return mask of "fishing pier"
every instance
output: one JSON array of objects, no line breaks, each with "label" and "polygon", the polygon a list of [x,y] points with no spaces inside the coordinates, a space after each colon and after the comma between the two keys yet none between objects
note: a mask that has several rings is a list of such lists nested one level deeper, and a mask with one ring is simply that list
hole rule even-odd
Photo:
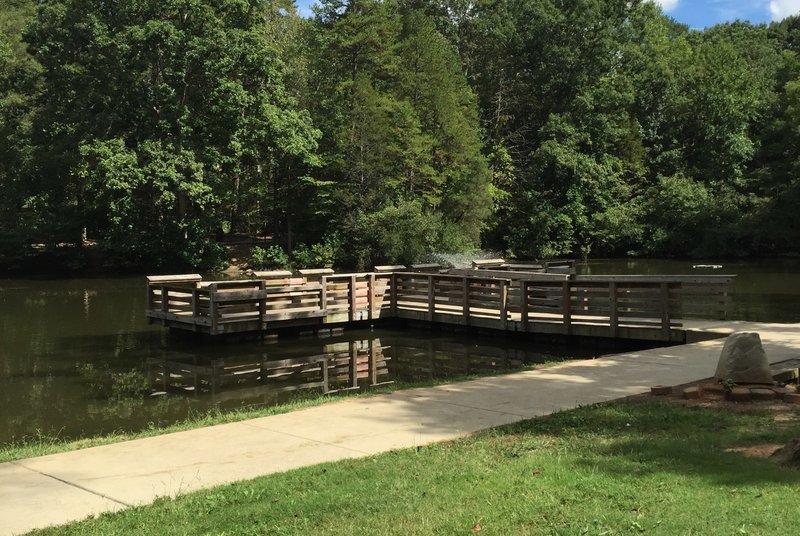
[{"label": "fishing pier", "polygon": [[263,332],[289,327],[321,328],[359,322],[399,319],[515,332],[677,342],[686,342],[685,319],[725,319],[731,302],[730,288],[734,275],[641,276],[637,275],[577,276],[570,264],[554,263],[550,266],[512,265],[495,261],[476,261],[471,269],[442,270],[438,265],[376,267],[374,272],[337,274],[330,270],[254,272],[251,279],[230,281],[206,281],[198,274],[151,276],[147,278],[147,318],[170,328],[208,334],[214,336],[234,333]]}]

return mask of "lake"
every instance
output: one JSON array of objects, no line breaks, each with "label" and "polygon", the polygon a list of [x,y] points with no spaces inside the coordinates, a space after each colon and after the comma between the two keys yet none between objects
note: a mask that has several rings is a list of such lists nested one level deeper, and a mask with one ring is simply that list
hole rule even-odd
[{"label": "lake", "polygon": [[[629,274],[650,275],[736,275],[732,291],[733,297],[733,305],[730,318],[738,320],[773,322],[800,322],[800,259],[791,259],[735,260],[731,261],[708,259],[706,260],[593,260],[586,262],[579,262],[576,266],[578,274],[587,275]],[[703,268],[692,268],[699,265],[723,266],[719,269]]]},{"label": "lake", "polygon": [[[568,345],[540,337],[456,333],[444,330],[412,330],[400,326],[332,331],[318,336],[285,336],[276,340],[200,341],[191,336],[172,335],[161,327],[148,325],[145,318],[145,282],[143,277],[111,279],[31,280],[0,280],[0,444],[40,435],[67,438],[86,437],[117,430],[134,431],[153,425],[164,426],[214,408],[225,409],[281,403],[307,390],[314,392],[357,391],[376,385],[439,381],[448,378],[499,373],[546,361],[596,357],[612,349],[590,343]],[[580,274],[735,274],[733,317],[740,319],[779,322],[800,322],[797,300],[800,293],[800,260],[742,261],[638,261],[601,260],[577,264]],[[723,264],[723,269],[693,269],[692,264]],[[322,368],[330,370],[324,379]]]}]

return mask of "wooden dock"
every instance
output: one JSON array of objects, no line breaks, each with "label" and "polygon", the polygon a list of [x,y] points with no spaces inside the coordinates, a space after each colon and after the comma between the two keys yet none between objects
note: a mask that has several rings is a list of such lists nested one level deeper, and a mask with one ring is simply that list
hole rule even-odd
[{"label": "wooden dock", "polygon": [[260,332],[294,326],[319,326],[394,318],[519,332],[678,342],[686,341],[682,321],[688,319],[725,319],[730,305],[730,286],[735,276],[577,276],[566,273],[546,273],[475,268],[444,273],[437,271],[380,271],[365,273],[334,274],[332,270],[306,270],[297,275],[287,272],[256,272],[254,279],[235,281],[203,281],[200,275],[149,276],[147,283],[147,318],[172,328],[216,335],[247,332]]}]

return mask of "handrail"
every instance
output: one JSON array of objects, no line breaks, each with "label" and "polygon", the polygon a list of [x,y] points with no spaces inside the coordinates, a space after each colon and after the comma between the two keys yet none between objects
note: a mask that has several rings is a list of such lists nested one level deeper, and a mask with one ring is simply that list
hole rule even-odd
[{"label": "handrail", "polygon": [[693,316],[726,315],[730,301],[729,288],[735,275],[642,276],[626,275],[568,277],[563,275],[505,272],[501,278],[494,274],[451,274],[397,271],[321,275],[319,279],[289,278],[275,285],[263,279],[203,282],[191,275],[148,278],[148,317],[175,326],[218,334],[231,331],[262,330],[275,323],[320,318],[322,323],[365,320],[389,317],[409,318],[466,325],[477,324],[505,329],[573,334],[578,325],[613,338],[630,329],[659,331],[659,339],[671,340],[673,330],[682,327],[680,320]]}]

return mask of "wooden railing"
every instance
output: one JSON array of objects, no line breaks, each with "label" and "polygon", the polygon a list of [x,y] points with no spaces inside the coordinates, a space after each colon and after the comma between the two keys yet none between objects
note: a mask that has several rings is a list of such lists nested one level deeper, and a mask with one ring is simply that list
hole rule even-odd
[{"label": "wooden railing", "polygon": [[325,299],[327,314],[333,314],[338,313],[350,321],[365,320],[371,320],[388,315],[391,308],[389,296],[392,278],[392,274],[382,273],[360,273],[356,274],[339,274],[324,276],[322,282],[325,294]]},{"label": "wooden railing", "polygon": [[536,331],[535,324],[558,324],[566,334],[573,333],[573,325],[607,328],[611,337],[617,337],[621,328],[643,328],[661,331],[661,339],[669,341],[671,329],[682,327],[681,320],[694,317],[723,318],[727,315],[730,299],[728,289],[731,279],[725,277],[719,278],[620,276],[596,277],[580,277],[560,283],[522,281],[521,286],[521,299],[520,318],[523,331]]},{"label": "wooden railing", "polygon": [[[421,313],[428,321],[455,320],[451,323],[460,323],[468,326],[471,320],[480,318],[507,322],[509,309],[509,291],[511,280],[485,277],[407,273],[395,273],[393,281],[393,309],[396,316],[410,316],[403,313]],[[445,317],[461,317],[459,321]],[[424,318],[419,315],[411,317]]]},{"label": "wooden railing", "polygon": [[686,318],[725,318],[730,304],[729,286],[734,276],[570,276],[566,274],[513,274],[502,278],[487,270],[487,275],[407,272],[378,272],[347,274],[317,274],[313,276],[231,281],[203,282],[199,275],[179,276],[159,276],[148,278],[148,317],[170,326],[215,334],[260,330],[294,324],[354,322],[391,317],[494,328],[515,331],[672,340]]}]

